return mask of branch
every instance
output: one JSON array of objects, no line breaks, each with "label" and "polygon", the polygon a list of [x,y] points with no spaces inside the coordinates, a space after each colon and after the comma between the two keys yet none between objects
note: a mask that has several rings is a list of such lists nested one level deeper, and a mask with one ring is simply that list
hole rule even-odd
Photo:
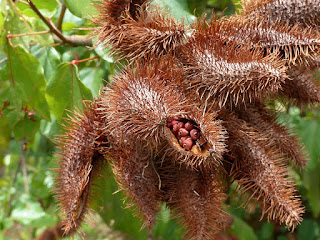
[{"label": "branch", "polygon": [[61,8],[61,11],[56,25],[57,29],[59,29],[61,32],[62,24],[63,20],[65,12],[66,12],[66,6],[64,3]]},{"label": "branch", "polygon": [[31,0],[27,0],[28,3],[30,7],[40,18],[49,28],[51,32],[55,34],[62,42],[71,45],[73,45],[73,43],[62,34],[60,30],[56,28],[56,26],[46,19],[40,12]]},{"label": "branch", "polygon": [[[72,35],[70,36],[65,36],[65,37],[71,44],[69,45],[76,46],[85,46],[92,47],[93,45],[92,40],[85,35]],[[56,44],[57,43],[65,43],[65,42],[56,36],[54,34],[53,38]]]}]

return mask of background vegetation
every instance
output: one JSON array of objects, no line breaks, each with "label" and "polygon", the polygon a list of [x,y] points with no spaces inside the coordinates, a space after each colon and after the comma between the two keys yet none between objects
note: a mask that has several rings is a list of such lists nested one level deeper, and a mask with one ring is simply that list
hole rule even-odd
[{"label": "background vegetation", "polygon": [[[107,51],[100,47],[91,49],[93,41],[86,39],[92,27],[89,18],[96,12],[88,0],[67,0],[63,1],[53,0],[38,0],[28,1],[0,0],[0,172],[0,239],[34,239],[45,229],[55,225],[59,218],[59,213],[51,191],[54,176],[51,169],[55,167],[53,138],[60,132],[60,125],[68,113],[65,109],[72,109],[76,106],[81,106],[82,99],[91,99],[97,95],[100,87],[112,78],[117,69]],[[235,218],[229,233],[236,233],[240,240],[269,239],[301,239],[311,240],[320,239],[320,112],[318,108],[303,107],[299,108],[277,101],[270,106],[279,109],[279,118],[286,123],[290,123],[305,145],[311,160],[304,171],[293,169],[291,172],[295,179],[307,209],[303,222],[293,234],[284,228],[265,221],[258,221],[260,217],[259,207],[251,203],[246,211],[240,207],[241,203],[233,193],[229,199],[226,208]],[[94,220],[83,226],[83,230],[86,234],[85,239],[148,239],[164,239],[169,240],[180,239],[183,231],[174,220],[170,220],[170,214],[164,205],[154,232],[149,234],[144,230],[139,231],[141,224],[138,219],[132,216],[132,210],[124,209],[122,193],[113,194],[118,189],[111,175],[102,183],[103,189],[102,195],[96,199],[97,206],[90,217]],[[199,15],[204,12],[210,16],[213,7],[218,15],[224,10],[224,14],[232,14],[237,9],[231,0],[156,0],[165,8],[179,19],[185,18],[187,23],[195,20],[194,14]]]}]

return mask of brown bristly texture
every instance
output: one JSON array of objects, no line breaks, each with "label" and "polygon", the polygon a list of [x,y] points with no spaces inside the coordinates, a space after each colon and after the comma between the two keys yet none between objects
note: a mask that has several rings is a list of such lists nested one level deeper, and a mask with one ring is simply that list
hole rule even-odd
[{"label": "brown bristly texture", "polygon": [[[183,65],[183,69],[186,75],[186,80],[189,87],[198,93],[203,101],[216,103],[220,106],[242,104],[253,101],[256,99],[278,91],[285,77],[285,68],[282,62],[278,60],[276,55],[270,55],[264,58],[261,53],[257,51],[252,52],[250,46],[245,46],[237,48],[238,43],[235,41],[226,43],[215,30],[219,30],[219,26],[213,28],[209,27],[200,31],[182,47],[179,55],[179,59]],[[220,24],[212,22],[211,24]]]},{"label": "brown bristly texture", "polygon": [[253,128],[243,121],[229,118],[228,122],[224,122],[230,135],[228,142],[231,153],[235,159],[230,175],[237,180],[243,192],[249,192],[251,196],[248,201],[253,198],[261,203],[262,217],[267,214],[269,220],[278,220],[281,224],[285,223],[288,228],[294,229],[302,220],[302,215],[306,209],[302,205],[300,197],[297,194],[292,181],[288,176],[287,167],[278,150],[274,148],[270,145],[269,140],[264,134]]},{"label": "brown bristly texture", "polygon": [[58,222],[55,227],[48,228],[42,232],[42,234],[37,237],[37,240],[57,240],[64,237],[64,231],[62,229],[63,227],[61,222]]},{"label": "brown bristly texture", "polygon": [[298,166],[305,167],[308,159],[304,150],[302,146],[298,142],[298,137],[293,135],[285,126],[283,126],[276,122],[276,115],[270,112],[263,103],[257,103],[254,105],[248,106],[246,109],[240,108],[236,110],[238,117],[249,123],[256,129],[265,134],[268,139],[270,147],[277,149],[288,158],[291,158],[297,167]]},{"label": "brown bristly texture", "polygon": [[165,189],[164,190],[167,198],[167,205],[176,212],[176,217],[182,217],[181,224],[187,228],[186,235],[192,240],[212,240],[215,234],[225,229],[228,221],[228,215],[222,209],[222,203],[225,199],[224,188],[221,184],[221,181],[215,172],[204,172],[187,169],[183,166],[177,166],[171,170],[173,173],[169,174],[170,171],[162,178]]},{"label": "brown bristly texture", "polygon": [[310,70],[308,69],[296,66],[289,67],[288,74],[289,77],[283,84],[282,90],[280,92],[286,97],[295,102],[299,105],[306,103],[320,103],[320,87],[317,83],[314,77],[315,72],[314,68]]},{"label": "brown bristly texture", "polygon": [[80,226],[87,208],[92,182],[96,175],[99,171],[102,164],[103,158],[100,156],[107,147],[108,143],[103,134],[104,123],[102,119],[98,104],[95,100],[94,102],[88,102],[84,104],[84,110],[79,113],[74,111],[73,117],[69,119],[65,134],[59,137],[58,144],[61,151],[58,155],[59,157],[59,168],[55,171],[57,172],[55,193],[63,214],[64,218],[62,222],[63,228],[65,235],[73,234]]},{"label": "brown bristly texture", "polygon": [[133,16],[131,7],[124,11],[117,22],[114,21],[114,17],[110,17],[104,10],[110,8],[108,1],[104,1],[98,9],[101,15],[92,21],[100,26],[96,31],[98,38],[98,42],[104,44],[112,46],[112,52],[131,61],[149,56],[159,56],[172,53],[174,49],[185,41],[185,32],[186,30],[183,23],[178,23],[172,18],[164,16],[157,7],[145,4],[135,12]]},{"label": "brown bristly texture", "polygon": [[217,113],[213,111],[205,110],[204,108],[198,107],[195,105],[190,111],[180,116],[190,120],[194,121],[197,125],[201,131],[201,135],[206,142],[203,147],[202,151],[198,150],[198,146],[194,146],[195,150],[193,151],[186,151],[182,148],[179,148],[178,143],[172,140],[168,136],[168,144],[165,148],[164,153],[172,158],[177,163],[185,165],[189,168],[196,169],[212,169],[216,167],[221,163],[222,159],[227,147],[225,143],[227,137],[227,133],[225,129],[222,124],[222,121],[217,119]]},{"label": "brown bristly texture", "polygon": [[292,25],[299,23],[303,24],[304,27],[313,26],[311,27],[319,28],[320,24],[320,0],[248,0],[243,2],[242,6],[243,8],[242,14],[248,16],[252,18],[260,17],[264,17],[269,19],[273,22],[287,22]]},{"label": "brown bristly texture", "polygon": [[187,102],[179,85],[179,74],[170,70],[170,62],[161,61],[159,64],[158,59],[146,65],[142,62],[136,64],[135,67],[129,67],[123,72],[114,78],[114,82],[104,90],[101,100],[101,104],[104,108],[105,115],[108,116],[108,124],[110,131],[115,131],[119,133],[119,138],[126,139],[134,144],[138,138],[145,141],[150,145],[158,144],[163,136],[167,118],[173,116],[185,114],[191,103]]},{"label": "brown bristly texture", "polygon": [[128,207],[137,206],[141,217],[144,221],[143,227],[152,228],[155,222],[156,214],[159,211],[161,194],[160,185],[161,187],[161,181],[154,164],[153,159],[146,149],[139,149],[138,145],[135,150],[130,146],[119,146],[112,151],[114,152],[107,156],[111,162],[112,170],[120,189],[124,191],[131,201],[128,205]]},{"label": "brown bristly texture", "polygon": [[245,45],[249,42],[251,42],[251,48],[263,50],[267,54],[274,53],[278,54],[280,58],[291,64],[297,64],[301,65],[312,66],[314,61],[316,62],[319,55],[320,39],[320,33],[310,28],[303,28],[300,24],[296,24],[293,26],[279,22],[270,22],[260,18],[255,19],[251,19],[237,15],[223,21],[219,30],[221,37],[227,41],[232,41],[237,40],[238,44]]}]

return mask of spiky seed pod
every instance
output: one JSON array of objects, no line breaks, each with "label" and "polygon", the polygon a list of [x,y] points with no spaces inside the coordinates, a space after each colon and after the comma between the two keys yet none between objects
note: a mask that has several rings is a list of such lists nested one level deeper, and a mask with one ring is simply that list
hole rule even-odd
[{"label": "spiky seed pod", "polygon": [[190,88],[198,93],[201,99],[211,104],[216,102],[220,106],[242,104],[278,91],[285,77],[285,68],[282,62],[280,62],[274,54],[264,58],[258,51],[252,52],[250,46],[237,47],[238,44],[236,40],[227,44],[226,41],[219,36],[218,32],[214,33],[208,28],[194,33],[194,37],[181,47],[179,59],[183,65],[183,69],[186,75],[186,83]]},{"label": "spiky seed pod", "polygon": [[161,180],[158,174],[153,161],[154,161],[149,155],[148,150],[141,148],[139,150],[138,143],[136,148],[126,145],[121,145],[113,149],[112,153],[107,156],[111,162],[112,170],[119,186],[132,201],[128,206],[130,207],[134,205],[138,206],[139,214],[144,221],[143,227],[144,226],[151,228],[155,222],[156,214],[159,210],[161,194],[160,188],[161,184]]},{"label": "spiky seed pod", "polygon": [[237,40],[238,44],[247,45],[248,41],[249,41],[252,48],[256,49],[263,50],[265,55],[272,53],[278,54],[281,59],[285,60],[287,64],[301,65],[308,67],[312,67],[317,63],[317,59],[319,55],[320,39],[320,33],[309,28],[302,28],[300,24],[296,24],[293,26],[279,22],[274,23],[261,18],[251,19],[237,15],[227,19],[221,23],[218,30],[216,24],[212,23],[209,27],[208,31],[213,32],[219,31],[219,35],[227,42]]},{"label": "spiky seed pod", "polygon": [[228,142],[229,148],[235,160],[230,174],[237,180],[239,185],[242,187],[244,192],[248,192],[252,195],[249,199],[254,198],[261,203],[262,215],[267,214],[269,220],[278,220],[281,224],[284,223],[289,228],[294,229],[302,220],[302,215],[305,210],[301,203],[301,199],[297,195],[292,180],[288,178],[287,168],[278,151],[269,147],[268,137],[264,134],[251,127],[243,121],[232,119],[228,116],[230,122],[224,122],[230,135]]},{"label": "spiky seed pod", "polygon": [[[169,143],[164,147],[165,156],[166,154],[179,163],[191,168],[201,168],[212,169],[220,164],[223,155],[226,150],[225,141],[227,137],[227,133],[224,128],[221,121],[217,119],[217,113],[213,111],[208,111],[201,107],[193,107],[193,109],[185,114],[180,115],[185,122],[191,121],[194,127],[198,130],[201,140],[201,144],[192,143],[191,149],[189,149],[192,139],[189,140],[185,139],[181,141],[181,146],[175,135],[167,130],[165,133]],[[182,145],[185,143],[188,151]],[[189,135],[183,138],[193,137]]]},{"label": "spiky seed pod", "polygon": [[214,234],[224,229],[229,216],[221,208],[226,195],[223,192],[224,188],[221,184],[221,179],[219,179],[216,172],[204,172],[188,169],[182,166],[180,166],[168,168],[166,174],[161,174],[164,191],[167,204],[170,208],[176,211],[177,217],[183,217],[180,223],[188,229],[186,233],[190,240],[197,239],[206,240],[213,239]]},{"label": "spiky seed pod", "polygon": [[86,103],[83,111],[79,113],[73,112],[74,117],[70,118],[68,122],[70,124],[66,128],[66,133],[59,138],[58,142],[61,152],[59,155],[59,167],[56,171],[57,173],[55,194],[64,216],[62,223],[65,235],[69,235],[75,232],[80,226],[87,208],[92,182],[99,172],[104,160],[101,154],[108,148],[108,140],[101,137],[104,133],[104,122],[98,105],[96,101]]},{"label": "spiky seed pod", "polygon": [[304,27],[313,26],[311,27],[319,28],[320,24],[320,0],[256,0],[247,0],[242,3],[243,10],[241,14],[248,16],[253,19],[254,18],[259,18],[264,17],[268,19],[273,22],[281,22],[285,23],[287,22],[291,25],[295,25],[296,23],[300,23],[304,25]]},{"label": "spiky seed pod", "polygon": [[268,145],[270,148],[279,149],[280,153],[287,157],[292,159],[296,166],[305,167],[308,159],[304,150],[302,146],[299,144],[298,137],[293,135],[285,126],[283,126],[276,122],[276,115],[268,110],[263,103],[257,103],[257,104],[249,106],[245,109],[240,108],[236,110],[237,115],[242,119],[247,122],[260,132],[264,133],[268,139],[269,143]]},{"label": "spiky seed pod", "polygon": [[314,76],[315,70],[311,70],[297,66],[293,66],[289,68],[288,73],[289,78],[283,83],[282,89],[280,92],[285,96],[300,105],[304,103],[320,103],[320,88],[316,81],[315,82]]},{"label": "spiky seed pod", "polygon": [[170,70],[170,62],[160,61],[156,60],[146,66],[144,63],[138,62],[134,68],[130,67],[114,78],[114,82],[109,86],[105,88],[101,100],[101,105],[103,106],[105,114],[108,118],[108,127],[110,131],[119,133],[118,138],[135,144],[136,140],[140,139],[147,142],[147,144],[153,146],[158,145],[163,135],[163,131],[166,127],[166,122],[169,117],[182,115],[186,113],[190,106],[187,100],[183,94],[183,90],[179,86],[180,79],[179,74]]},{"label": "spiky seed pod", "polygon": [[[101,14],[92,21],[100,26],[96,31],[98,38],[98,42],[104,44],[112,46],[112,53],[116,53],[122,57],[126,58],[130,61],[137,59],[145,58],[147,56],[160,56],[168,54],[172,54],[174,49],[185,41],[185,34],[186,30],[183,23],[178,23],[172,18],[164,16],[157,7],[145,4],[141,8],[133,17],[132,13],[133,9],[129,8],[121,13],[119,19],[119,21],[115,22],[113,17],[106,15],[105,10],[110,8],[109,1],[103,1],[100,8],[98,8]],[[133,4],[131,2],[130,8]]]}]

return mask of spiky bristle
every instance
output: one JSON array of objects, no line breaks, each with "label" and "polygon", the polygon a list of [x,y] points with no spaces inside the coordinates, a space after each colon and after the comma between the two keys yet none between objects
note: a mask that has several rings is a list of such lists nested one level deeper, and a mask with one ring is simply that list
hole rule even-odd
[{"label": "spiky bristle", "polygon": [[88,102],[81,113],[74,112],[74,117],[68,120],[69,126],[66,127],[66,133],[59,138],[58,143],[61,151],[58,155],[60,168],[56,170],[57,173],[55,194],[64,216],[62,223],[65,235],[73,234],[80,226],[87,208],[92,182],[95,176],[100,169],[102,159],[100,156],[106,145],[108,140],[100,138],[103,134],[104,122],[98,109],[98,104],[95,102]]}]

